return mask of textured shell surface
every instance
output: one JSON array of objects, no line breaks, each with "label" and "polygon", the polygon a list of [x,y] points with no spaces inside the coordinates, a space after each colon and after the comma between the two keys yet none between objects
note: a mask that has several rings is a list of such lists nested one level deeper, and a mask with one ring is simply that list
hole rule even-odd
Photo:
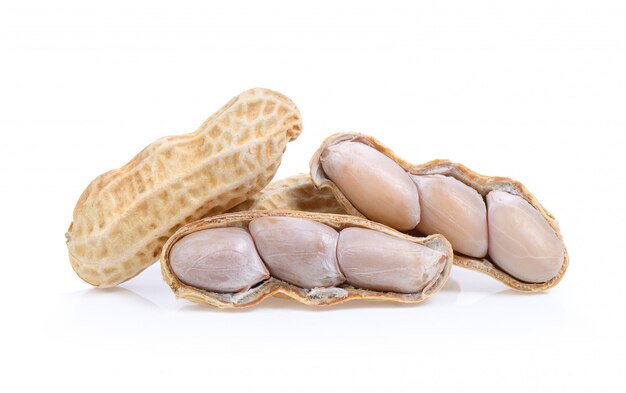
[{"label": "textured shell surface", "polygon": [[[245,307],[252,306],[273,295],[282,294],[308,305],[326,306],[357,299],[418,303],[437,293],[445,284],[450,274],[453,257],[452,249],[449,242],[441,235],[433,235],[422,238],[414,237],[404,234],[378,223],[354,216],[286,210],[261,211],[257,210],[223,214],[205,218],[188,224],[179,229],[164,245],[161,254],[161,269],[164,278],[177,297],[184,298],[198,303],[212,305],[222,308]],[[179,240],[190,234],[207,229],[235,227],[248,229],[251,221],[265,217],[283,217],[309,219],[328,226],[338,231],[348,228],[364,228],[399,239],[403,239],[432,250],[445,256],[443,267],[424,288],[417,292],[413,293],[383,292],[356,288],[347,284],[330,287],[302,288],[273,277],[246,291],[228,294],[208,291],[183,283],[173,272],[170,259],[171,250]]]},{"label": "textured shell surface", "polygon": [[313,184],[308,173],[302,173],[279,180],[272,181],[269,185],[259,192],[240,204],[227,211],[230,212],[237,212],[251,210],[289,210],[338,214],[346,214],[345,210],[337,201],[331,191],[326,189],[320,190]]},{"label": "textured shell surface", "polygon": [[[546,290],[558,284],[567,270],[569,259],[557,221],[520,182],[504,177],[485,176],[472,171],[461,164],[445,160],[435,160],[421,164],[412,164],[395,155],[392,151],[373,137],[357,133],[339,133],[330,136],[325,140],[311,158],[310,165],[310,173],[312,181],[320,190],[330,190],[347,213],[359,217],[366,217],[350,201],[324,171],[320,159],[322,154],[328,147],[345,142],[358,142],[369,146],[386,155],[412,176],[433,175],[442,175],[451,177],[472,188],[484,199],[493,190],[503,191],[522,198],[527,202],[541,215],[558,239],[562,247],[563,256],[559,271],[547,281],[537,283],[524,281],[512,275],[500,267],[488,256],[484,258],[470,257],[460,253],[455,253],[454,258],[455,265],[487,274],[516,290],[524,292],[534,292]],[[410,232],[420,236],[420,233]]]},{"label": "textured shell surface", "polygon": [[247,91],[232,99],[202,124],[196,132],[159,139],[147,147],[121,168],[108,172],[96,178],[82,194],[74,210],[73,221],[66,235],[71,265],[81,278],[95,286],[108,287],[116,285],[133,277],[157,260],[161,247],[180,226],[205,216],[221,213],[244,201],[262,189],[270,182],[278,167],[287,142],[297,138],[302,128],[300,114],[293,102],[282,94],[264,88],[256,88]]}]

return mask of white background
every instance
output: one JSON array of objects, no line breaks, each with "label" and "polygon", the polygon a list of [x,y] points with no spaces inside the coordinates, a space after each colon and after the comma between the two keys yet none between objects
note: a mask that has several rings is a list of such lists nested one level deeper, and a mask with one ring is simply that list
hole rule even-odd
[{"label": "white background", "polygon": [[[626,1],[490,1],[358,2],[230,1],[213,2],[98,1],[2,2],[0,6],[0,169],[2,262],[0,348],[3,391],[27,391],[36,388],[68,392],[153,391],[341,391],[345,392],[528,391],[623,391],[626,329],[624,298],[625,262],[624,160],[626,121]],[[192,131],[231,97],[254,86],[270,87],[291,97],[301,109],[305,128],[299,139],[289,145],[276,179],[308,170],[308,159],[326,135],[344,130],[372,134],[409,161],[417,163],[446,157],[485,174],[518,178],[559,220],[571,257],[571,266],[560,285],[540,295],[519,294],[481,274],[456,269],[442,293],[420,305],[354,302],[326,309],[309,308],[291,300],[271,299],[250,310],[223,311],[176,300],[162,280],[157,265],[115,289],[97,290],[80,280],[70,267],[63,237],[80,193],[97,174],[120,166],[157,137]]]}]

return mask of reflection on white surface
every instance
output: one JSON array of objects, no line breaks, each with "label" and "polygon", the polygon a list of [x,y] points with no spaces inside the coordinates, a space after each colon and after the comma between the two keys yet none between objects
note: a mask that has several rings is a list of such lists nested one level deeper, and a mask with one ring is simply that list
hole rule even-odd
[{"label": "reflection on white surface", "polygon": [[[238,387],[252,390],[279,369],[295,384],[307,375],[323,375],[338,368],[356,373],[410,376],[414,384],[423,377],[446,381],[454,364],[455,378],[471,379],[489,375],[491,387],[515,385],[510,391],[536,390],[537,384],[550,372],[551,390],[567,382],[572,369],[579,373],[589,368],[577,359],[590,359],[603,348],[611,348],[616,328],[598,325],[596,319],[603,311],[592,307],[592,300],[578,291],[580,277],[575,270],[553,289],[539,294],[518,293],[485,275],[455,267],[450,279],[441,291],[422,303],[413,305],[388,302],[353,301],[330,307],[311,307],[287,298],[270,298],[251,308],[224,310],[176,298],[161,277],[159,266],[155,264],[135,278],[116,288],[98,289],[79,282],[85,289],[59,295],[55,307],[49,308],[42,332],[33,333],[35,347],[46,348],[46,352],[33,361],[43,364],[54,362],[56,352],[77,360],[70,369],[84,385],[110,371],[136,381],[135,369],[166,376],[176,370],[177,380],[159,380],[159,386],[171,390],[196,388],[184,376],[192,374],[232,381]],[[608,374],[621,363],[616,362],[601,369]],[[115,378],[102,386],[115,387]],[[246,370],[246,378],[241,378],[241,370]],[[567,366],[554,366],[574,362]]]},{"label": "reflection on white surface", "polygon": [[[558,322],[563,312],[557,291],[535,294],[517,293],[485,275],[454,267],[452,276],[441,291],[423,303],[415,304],[355,300],[328,307],[311,307],[288,298],[276,297],[268,298],[256,306],[242,309],[222,309],[193,303],[183,299],[176,299],[161,277],[158,265],[153,265],[136,278],[118,287],[106,289],[91,288],[63,295],[61,299],[65,309],[68,323],[94,328],[115,327],[119,321],[125,321],[124,329],[128,329],[128,321],[137,321],[138,329],[149,320],[174,319],[178,321],[193,320],[211,321],[212,328],[217,329],[223,324],[226,334],[229,329],[224,321],[254,318],[257,322],[264,319],[269,315],[284,317],[296,311],[300,316],[293,323],[311,318],[318,318],[322,314],[327,318],[338,321],[345,319],[349,314],[349,324],[367,320],[371,323],[391,322],[403,324],[420,321],[423,329],[451,329],[442,321],[449,319],[473,320],[473,324],[463,327],[471,330],[473,325],[480,332],[501,324],[511,324],[510,329],[519,329],[533,321],[526,320],[528,310],[532,310],[533,318],[542,318],[542,324],[549,326],[551,322]],[[421,322],[432,317],[438,317],[426,327]],[[157,331],[164,324],[156,323],[152,330]],[[481,326],[481,320],[489,320],[489,326]],[[376,315],[384,316],[381,321]]]},{"label": "reflection on white surface", "polygon": [[[308,306],[294,300],[281,297],[272,297],[266,299],[256,306],[242,309],[232,309],[222,310],[214,307],[197,304],[183,299],[175,299],[174,294],[160,276],[158,263],[149,268],[137,277],[117,287],[101,289],[93,287],[72,293],[68,293],[63,296],[80,309],[90,310],[95,309],[110,308],[117,311],[134,308],[138,311],[143,308],[168,312],[202,311],[207,312],[249,312],[258,309],[276,309],[299,310],[306,312],[332,312],[336,310],[367,309],[407,309],[423,307],[427,307],[429,303],[436,302],[440,304],[470,304],[500,293],[505,294],[509,292],[506,287],[485,276],[455,268],[453,276],[459,276],[464,280],[463,297],[459,298],[461,286],[457,278],[451,277],[439,293],[419,304],[407,304],[392,302],[368,301],[354,300],[344,303],[328,307],[316,307]],[[510,291],[512,295],[518,293]]]}]

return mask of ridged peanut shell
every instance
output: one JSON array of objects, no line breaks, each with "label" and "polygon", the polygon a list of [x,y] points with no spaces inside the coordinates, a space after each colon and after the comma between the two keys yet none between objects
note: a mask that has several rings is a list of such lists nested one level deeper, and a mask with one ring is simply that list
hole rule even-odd
[{"label": "ridged peanut shell", "polygon": [[342,214],[346,214],[345,210],[337,201],[333,194],[328,190],[318,190],[311,180],[309,174],[298,174],[279,180],[273,181],[265,188],[242,203],[229,210],[228,212],[236,212],[250,210],[291,210],[323,213]]},{"label": "ridged peanut shell", "polygon": [[[562,242],[562,238],[557,221],[520,182],[504,177],[485,176],[472,171],[463,165],[446,160],[435,160],[422,164],[411,164],[396,155],[388,148],[373,137],[357,133],[340,133],[329,136],[310,159],[310,173],[312,182],[322,191],[331,191],[339,203],[349,214],[360,217],[365,217],[351,203],[332,180],[325,173],[320,163],[320,156],[327,146],[347,141],[360,142],[369,146],[388,156],[411,175],[432,175],[436,174],[450,176],[473,188],[484,198],[492,190],[504,191],[521,197],[532,205],[548,223],[556,235]],[[564,253],[562,266],[556,275],[546,282],[540,283],[530,283],[522,281],[507,273],[487,258],[474,258],[454,253],[454,265],[484,273],[500,281],[513,289],[524,292],[536,292],[548,289],[556,285],[562,278],[568,266],[569,260],[567,251],[563,245]]]},{"label": "ridged peanut shell", "polygon": [[74,210],[73,221],[66,235],[71,264],[78,275],[90,284],[101,287],[110,287],[130,279],[157,260],[163,244],[180,226],[202,217],[223,212],[244,201],[265,187],[275,174],[287,143],[298,136],[302,128],[299,111],[291,100],[279,93],[260,88],[247,91],[232,99],[203,123],[197,131],[187,134],[162,138],[149,145],[124,166],[97,177],[82,194]]},{"label": "ridged peanut shell", "polygon": [[[414,237],[401,233],[383,225],[356,216],[281,210],[273,211],[249,211],[230,213],[202,219],[186,225],[178,230],[164,245],[161,255],[161,268],[163,277],[177,297],[187,299],[197,303],[206,304],[222,308],[243,307],[252,306],[273,295],[282,294],[308,305],[323,306],[336,304],[356,299],[390,301],[409,303],[418,303],[433,295],[441,289],[449,277],[453,258],[452,249],[448,241],[442,235],[433,235],[423,238]],[[446,255],[445,266],[439,275],[420,292],[408,294],[375,291],[355,288],[345,284],[336,287],[304,289],[272,277],[246,292],[228,294],[206,291],[183,283],[173,273],[169,260],[171,250],[178,240],[191,233],[210,228],[235,227],[247,228],[251,220],[261,217],[293,217],[309,219],[325,224],[339,231],[345,228],[353,227],[366,228],[423,245]]]}]

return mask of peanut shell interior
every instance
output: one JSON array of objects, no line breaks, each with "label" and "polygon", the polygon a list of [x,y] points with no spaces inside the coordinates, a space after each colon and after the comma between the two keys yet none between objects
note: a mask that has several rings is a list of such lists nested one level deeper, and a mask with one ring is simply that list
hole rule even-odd
[{"label": "peanut shell interior", "polygon": [[[198,303],[216,306],[221,308],[244,307],[255,305],[270,296],[282,294],[307,305],[326,306],[357,299],[391,301],[409,303],[418,303],[433,295],[441,289],[449,277],[452,264],[452,250],[448,241],[442,235],[434,235],[423,238],[418,238],[403,234],[383,225],[359,217],[332,214],[280,210],[276,211],[249,211],[230,213],[198,220],[179,229],[164,245],[161,255],[161,268],[163,277],[177,297],[184,298]],[[420,292],[407,294],[390,292],[381,292],[357,288],[347,285],[323,288],[304,289],[273,277],[246,291],[235,293],[220,293],[203,290],[183,283],[173,272],[169,260],[170,251],[177,241],[187,235],[205,229],[231,227],[247,228],[251,220],[262,217],[289,217],[304,218],[325,224],[337,230],[354,227],[370,229],[375,231],[423,245],[446,255],[445,266],[437,278]]]},{"label": "peanut shell interior", "polygon": [[[332,135],[326,139],[312,157],[310,163],[310,172],[313,183],[321,190],[330,190],[347,213],[360,217],[365,217],[348,199],[331,179],[325,173],[320,163],[320,158],[323,151],[329,146],[347,141],[359,142],[369,146],[389,157],[411,175],[443,175],[452,177],[474,189],[484,198],[490,192],[494,190],[504,191],[521,197],[532,205],[543,217],[554,231],[557,237],[562,241],[562,237],[557,221],[520,182],[504,177],[485,176],[472,171],[463,165],[446,160],[435,160],[421,164],[412,164],[395,155],[394,152],[372,137],[357,133],[340,133]],[[458,253],[454,254],[454,264],[458,266],[484,273],[502,282],[515,290],[526,292],[532,292],[543,291],[556,285],[562,278],[568,266],[569,260],[567,251],[564,246],[564,255],[561,267],[557,274],[548,281],[540,283],[530,283],[517,279],[500,268],[488,258],[474,258]]]}]

